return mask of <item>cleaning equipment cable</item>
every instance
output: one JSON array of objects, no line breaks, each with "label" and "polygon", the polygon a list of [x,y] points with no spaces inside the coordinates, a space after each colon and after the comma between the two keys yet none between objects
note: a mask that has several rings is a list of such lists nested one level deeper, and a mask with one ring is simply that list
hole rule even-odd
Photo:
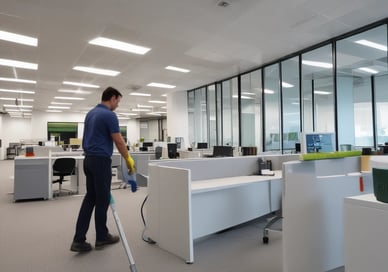
[{"label": "cleaning equipment cable", "polygon": [[144,207],[145,204],[148,198],[148,196],[147,194],[141,206],[141,211],[140,209],[142,221],[144,226],[144,228],[142,232],[142,240],[150,244],[155,244],[156,242],[150,238],[149,237],[145,237],[145,232],[147,228],[145,220],[143,211]]}]

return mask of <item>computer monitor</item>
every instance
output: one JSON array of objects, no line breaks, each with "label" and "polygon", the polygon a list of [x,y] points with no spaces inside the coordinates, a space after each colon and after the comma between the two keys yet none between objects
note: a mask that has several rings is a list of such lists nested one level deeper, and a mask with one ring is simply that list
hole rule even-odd
[{"label": "computer monitor", "polygon": [[200,142],[198,143],[197,144],[197,149],[207,149],[208,147],[208,143],[206,142]]},{"label": "computer monitor", "polygon": [[168,143],[167,146],[168,156],[171,160],[172,159],[177,157],[177,143]]},{"label": "computer monitor", "polygon": [[231,146],[213,146],[213,157],[232,157],[233,155],[233,147]]},{"label": "computer monitor", "polygon": [[143,142],[142,146],[145,147],[153,147],[153,142]]},{"label": "computer monitor", "polygon": [[310,133],[302,133],[301,137],[302,143],[302,152],[305,153],[332,152],[336,151],[335,138],[335,134],[331,132],[314,132]]}]

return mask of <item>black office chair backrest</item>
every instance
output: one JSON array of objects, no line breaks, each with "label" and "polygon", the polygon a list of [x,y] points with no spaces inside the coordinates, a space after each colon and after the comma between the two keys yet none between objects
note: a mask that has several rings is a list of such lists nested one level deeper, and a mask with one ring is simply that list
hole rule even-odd
[{"label": "black office chair backrest", "polygon": [[56,176],[62,176],[71,175],[75,173],[76,160],[73,158],[57,158],[54,163],[53,166],[53,175]]},{"label": "black office chair backrest", "polygon": [[162,155],[162,147],[158,146],[156,147],[155,148],[155,157],[156,159],[160,159]]}]

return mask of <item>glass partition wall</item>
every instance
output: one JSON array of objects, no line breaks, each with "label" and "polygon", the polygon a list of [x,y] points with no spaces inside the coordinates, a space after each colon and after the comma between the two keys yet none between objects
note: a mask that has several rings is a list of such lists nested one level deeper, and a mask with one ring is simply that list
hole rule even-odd
[{"label": "glass partition wall", "polygon": [[[291,153],[295,152],[295,144],[300,142],[300,132],[335,132],[337,150],[358,149],[369,146],[376,150],[379,146],[388,142],[388,110],[387,25],[388,19],[385,20],[343,35],[280,60],[229,79],[217,82],[211,85],[188,92],[190,140],[197,141],[207,138],[211,145],[256,146],[259,152],[268,152]],[[207,105],[199,107],[198,100]]]}]

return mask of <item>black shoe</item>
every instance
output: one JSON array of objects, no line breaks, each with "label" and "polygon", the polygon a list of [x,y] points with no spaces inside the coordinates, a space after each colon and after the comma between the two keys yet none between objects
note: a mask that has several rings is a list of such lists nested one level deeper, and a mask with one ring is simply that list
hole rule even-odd
[{"label": "black shoe", "polygon": [[107,245],[113,244],[119,242],[120,240],[119,236],[112,235],[108,233],[107,238],[105,240],[101,240],[101,241],[96,240],[95,245],[95,249],[101,249],[105,247]]},{"label": "black shoe", "polygon": [[73,241],[71,245],[71,246],[70,250],[74,252],[87,252],[92,250],[92,247],[90,243],[86,242],[77,242]]}]

